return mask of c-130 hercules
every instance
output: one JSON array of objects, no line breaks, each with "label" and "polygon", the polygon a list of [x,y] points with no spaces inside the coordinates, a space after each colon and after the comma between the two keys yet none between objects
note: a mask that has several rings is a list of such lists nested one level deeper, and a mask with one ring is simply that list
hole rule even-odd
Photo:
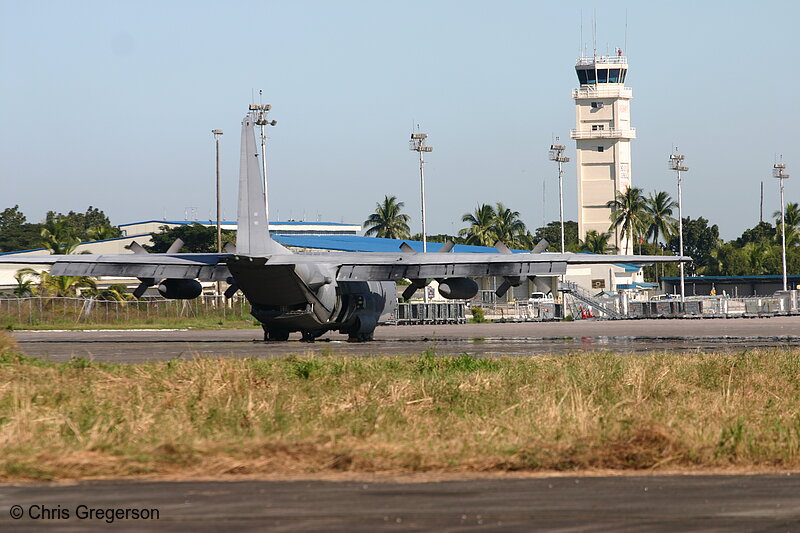
[{"label": "c-130 hercules", "polygon": [[454,244],[448,243],[435,253],[413,253],[405,242],[397,253],[331,253],[295,254],[272,239],[268,230],[266,184],[258,158],[254,132],[257,116],[249,112],[242,121],[240,170],[236,247],[230,253],[176,253],[182,244],[176,242],[166,254],[147,253],[136,242],[132,246],[133,254],[0,257],[0,263],[51,264],[51,275],[138,277],[142,283],[134,292],[139,297],[147,287],[158,285],[159,292],[167,298],[190,299],[199,296],[202,290],[199,281],[228,281],[231,285],[225,295],[229,297],[240,289],[251,305],[251,314],[263,325],[265,340],[286,341],[292,332],[301,332],[303,340],[310,341],[328,331],[337,330],[355,341],[371,341],[376,326],[397,309],[396,281],[406,278],[412,281],[402,296],[409,298],[432,279],[439,280],[439,294],[449,299],[470,299],[478,292],[478,286],[473,277],[500,276],[506,279],[497,291],[498,296],[530,277],[564,275],[568,264],[643,263],[689,261],[688,257],[662,256],[642,256],[540,253],[547,242],[540,243],[533,252],[513,254],[501,243],[497,243],[498,253],[449,253]]}]

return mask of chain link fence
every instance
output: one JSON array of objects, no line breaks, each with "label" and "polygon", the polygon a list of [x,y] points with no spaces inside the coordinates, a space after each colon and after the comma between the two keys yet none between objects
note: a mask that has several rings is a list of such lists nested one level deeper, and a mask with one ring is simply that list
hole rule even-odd
[{"label": "chain link fence", "polygon": [[221,296],[205,295],[192,300],[170,300],[158,298],[123,301],[110,301],[87,298],[44,297],[12,298],[0,299],[0,323],[5,327],[18,327],[44,325],[107,324],[111,325],[136,324],[151,324],[189,319],[206,319],[220,321],[253,320],[249,313],[250,305],[244,297],[238,297],[228,300]]}]

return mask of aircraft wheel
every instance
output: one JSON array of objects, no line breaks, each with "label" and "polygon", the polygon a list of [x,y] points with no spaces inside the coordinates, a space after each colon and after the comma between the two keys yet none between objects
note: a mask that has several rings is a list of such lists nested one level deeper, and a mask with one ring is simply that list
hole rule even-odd
[{"label": "aircraft wheel", "polygon": [[317,337],[321,336],[325,331],[308,330],[304,330],[300,332],[302,336],[301,342],[313,343]]},{"label": "aircraft wheel", "polygon": [[265,340],[270,341],[288,341],[290,333],[288,330],[276,329],[269,329],[265,331]]}]

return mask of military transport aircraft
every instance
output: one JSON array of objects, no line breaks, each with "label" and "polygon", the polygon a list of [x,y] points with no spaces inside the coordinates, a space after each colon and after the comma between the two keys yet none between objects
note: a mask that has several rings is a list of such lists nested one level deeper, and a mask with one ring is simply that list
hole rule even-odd
[{"label": "military transport aircraft", "polygon": [[568,264],[646,263],[688,261],[689,257],[661,256],[642,256],[541,253],[547,243],[541,243],[530,253],[513,253],[501,243],[497,243],[498,253],[451,253],[452,243],[445,244],[437,253],[414,253],[405,242],[397,253],[292,253],[269,236],[265,182],[255,140],[256,114],[250,113],[243,118],[236,247],[224,253],[177,253],[182,243],[176,243],[164,254],[148,253],[136,243],[131,246],[133,254],[101,255],[52,255],[13,257],[0,257],[0,263],[49,264],[51,275],[137,277],[142,283],[133,293],[140,297],[148,287],[155,286],[165,298],[188,299],[198,297],[202,290],[199,281],[226,281],[231,284],[225,296],[230,297],[240,289],[251,305],[251,314],[263,325],[265,340],[285,341],[292,332],[300,332],[304,340],[310,341],[327,331],[336,330],[357,341],[371,340],[376,327],[397,308],[396,281],[407,278],[412,281],[402,296],[409,298],[432,279],[438,280],[440,295],[452,299],[470,299],[479,291],[474,277],[497,276],[505,280],[497,290],[498,297],[527,278],[564,275]]}]

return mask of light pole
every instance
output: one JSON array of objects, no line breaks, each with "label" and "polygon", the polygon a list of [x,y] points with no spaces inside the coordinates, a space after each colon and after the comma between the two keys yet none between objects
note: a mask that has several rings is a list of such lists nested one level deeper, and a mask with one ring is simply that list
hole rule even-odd
[{"label": "light pole", "polygon": [[[271,104],[250,104],[249,110],[255,112],[255,124],[260,127],[262,177],[264,181],[265,201],[266,205],[265,210],[265,215],[268,225],[269,222],[268,182],[266,178],[267,174],[266,159],[266,142],[267,138],[265,134],[265,125],[275,126],[277,124],[276,120],[269,121],[266,116],[271,109]],[[259,93],[261,96],[262,92],[260,89]]]},{"label": "light pole", "polygon": [[[688,166],[683,165],[685,155],[675,154],[670,154],[669,159],[670,170],[676,170],[677,176],[679,218],[679,254],[682,259],[684,254],[683,243],[682,218],[682,191],[681,187],[682,181],[681,172],[688,172]],[[682,260],[679,262],[680,274],[680,281],[681,301],[682,305],[685,301],[685,283],[684,264]]]},{"label": "light pole", "polygon": [[[222,253],[221,232],[221,198],[220,175],[220,139],[223,134],[223,131],[219,129],[214,129],[212,132],[215,142],[216,156],[216,229],[217,253]],[[222,294],[221,287],[221,282],[218,281],[216,285],[217,298]]]},{"label": "light pole", "polygon": [[[549,155],[549,159],[558,163],[558,171],[560,212],[561,244],[561,253],[565,253],[565,240],[564,217],[563,188],[563,171],[562,164],[568,162],[569,162],[569,157],[564,156],[563,153],[566,148],[564,145],[556,144],[551,144]],[[556,137],[556,141],[559,141],[558,137]]]},{"label": "light pole", "polygon": [[773,176],[779,180],[780,184],[781,223],[782,249],[782,272],[783,290],[787,291],[787,274],[786,251],[785,228],[785,215],[784,192],[784,180],[790,176],[784,172],[786,165],[782,163],[777,163],[773,165]]},{"label": "light pole", "polygon": [[[416,132],[411,134],[411,139],[409,144],[410,150],[418,152],[419,156],[420,181],[421,201],[422,240],[423,244],[423,253],[427,252],[426,216],[425,201],[424,166],[424,162],[423,153],[432,152],[432,147],[424,144],[428,134]],[[427,292],[425,300],[427,301]]]}]

